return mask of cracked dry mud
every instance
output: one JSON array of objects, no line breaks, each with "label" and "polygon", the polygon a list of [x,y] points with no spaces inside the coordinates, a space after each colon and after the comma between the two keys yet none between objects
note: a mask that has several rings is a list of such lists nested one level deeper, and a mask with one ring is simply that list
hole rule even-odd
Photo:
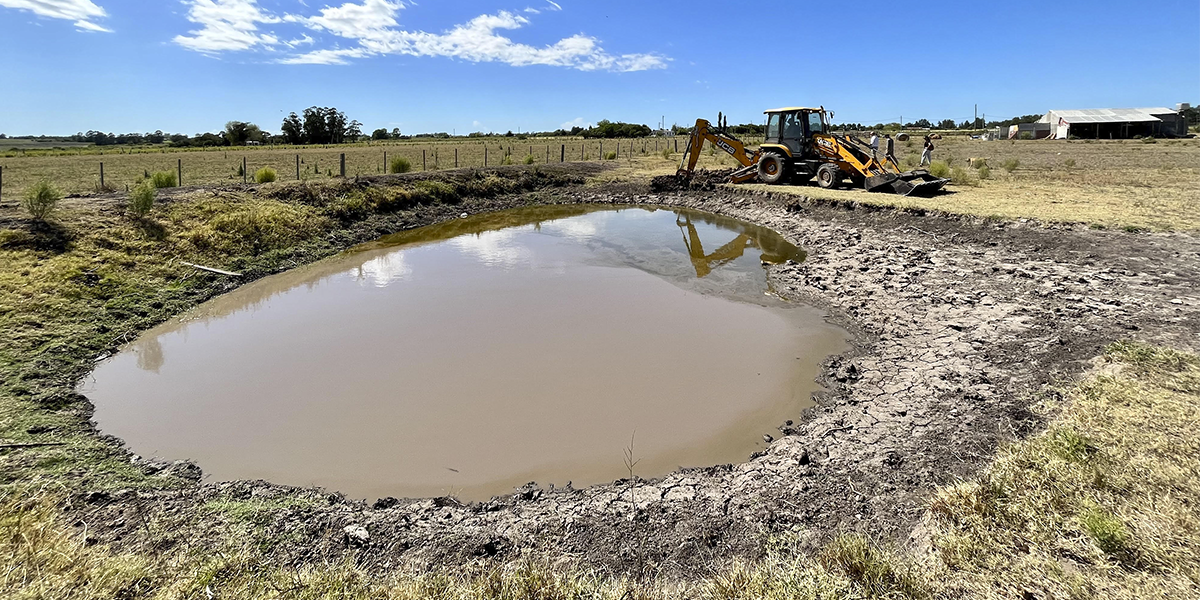
[{"label": "cracked dry mud", "polygon": [[722,190],[651,194],[632,186],[571,189],[510,199],[507,204],[590,202],[688,207],[728,215],[772,228],[810,252],[807,263],[769,266],[769,280],[780,295],[826,307],[832,320],[856,335],[852,351],[826,361],[817,406],[780,427],[782,434],[766,451],[742,464],[683,470],[653,481],[623,481],[582,489],[540,489],[535,484],[485,503],[462,505],[449,498],[362,503],[320,490],[287,488],[262,482],[207,483],[184,491],[79,495],[71,507],[99,541],[130,543],[142,536],[132,524],[149,517],[180,525],[159,544],[206,538],[222,524],[196,517],[196,507],[217,498],[285,504],[265,518],[265,536],[293,541],[275,544],[272,551],[281,562],[304,563],[350,556],[367,569],[443,566],[540,551],[626,572],[695,573],[694,567],[735,557],[753,558],[770,536],[786,532],[815,547],[837,531],[856,530],[901,544],[911,540],[931,490],[981,469],[1003,441],[1020,438],[1041,425],[1026,408],[1038,393],[1052,393],[1051,384],[1078,376],[1109,342],[1125,338],[1194,349],[1200,311],[1200,240],[1185,234],[1130,234],[902,212]]}]

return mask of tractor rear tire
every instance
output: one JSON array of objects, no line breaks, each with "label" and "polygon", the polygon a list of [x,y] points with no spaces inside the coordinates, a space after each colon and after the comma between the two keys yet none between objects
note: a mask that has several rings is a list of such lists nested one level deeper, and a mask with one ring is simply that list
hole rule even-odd
[{"label": "tractor rear tire", "polygon": [[758,163],[758,179],[764,183],[771,184],[776,184],[784,180],[786,176],[786,163],[784,159],[781,155],[774,153],[766,153],[760,159]]},{"label": "tractor rear tire", "polygon": [[816,176],[818,186],[824,189],[832,189],[837,187],[841,182],[843,178],[843,174],[840,168],[836,165],[832,163],[825,163],[818,168]]}]

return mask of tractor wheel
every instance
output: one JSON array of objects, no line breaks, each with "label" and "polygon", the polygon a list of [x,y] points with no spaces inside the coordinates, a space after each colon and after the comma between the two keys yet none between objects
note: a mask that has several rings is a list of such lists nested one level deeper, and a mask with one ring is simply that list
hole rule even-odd
[{"label": "tractor wheel", "polygon": [[819,187],[826,189],[831,189],[836,187],[840,184],[843,177],[841,170],[837,165],[830,163],[826,163],[819,166],[816,176]]},{"label": "tractor wheel", "polygon": [[766,153],[760,159],[758,163],[758,177],[760,181],[769,184],[774,184],[778,183],[784,179],[786,175],[786,163],[783,157],[775,153]]}]

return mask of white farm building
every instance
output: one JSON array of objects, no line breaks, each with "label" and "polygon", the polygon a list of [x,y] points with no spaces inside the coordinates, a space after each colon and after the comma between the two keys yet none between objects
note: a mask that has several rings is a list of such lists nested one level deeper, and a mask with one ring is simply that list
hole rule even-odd
[{"label": "white farm building", "polygon": [[1187,122],[1178,111],[1163,107],[1149,108],[1058,110],[1050,110],[1039,122],[1050,129],[1049,136],[1054,139],[1067,139],[1071,137],[1101,139],[1125,139],[1137,136],[1176,137],[1187,135]]}]

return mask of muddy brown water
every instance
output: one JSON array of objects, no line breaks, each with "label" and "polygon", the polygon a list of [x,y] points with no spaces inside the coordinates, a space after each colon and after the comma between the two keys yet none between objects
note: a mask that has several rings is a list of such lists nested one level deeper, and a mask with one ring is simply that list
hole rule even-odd
[{"label": "muddy brown water", "polygon": [[635,475],[653,478],[682,467],[740,462],[765,445],[763,436],[810,404],[820,361],[846,348],[847,333],[825,322],[819,309],[784,302],[770,293],[762,261],[804,260],[804,253],[772,231],[716,215],[682,210],[574,206],[527,208],[470,217],[386,237],[324,261],[246,285],[146,333],[96,369],[79,387],[95,404],[100,430],[124,439],[134,453],[168,459],[193,459],[215,480],[263,479],[282,484],[320,486],[360,498],[452,496],[476,501],[528,483],[580,486],[626,477],[625,453],[632,444]]}]

